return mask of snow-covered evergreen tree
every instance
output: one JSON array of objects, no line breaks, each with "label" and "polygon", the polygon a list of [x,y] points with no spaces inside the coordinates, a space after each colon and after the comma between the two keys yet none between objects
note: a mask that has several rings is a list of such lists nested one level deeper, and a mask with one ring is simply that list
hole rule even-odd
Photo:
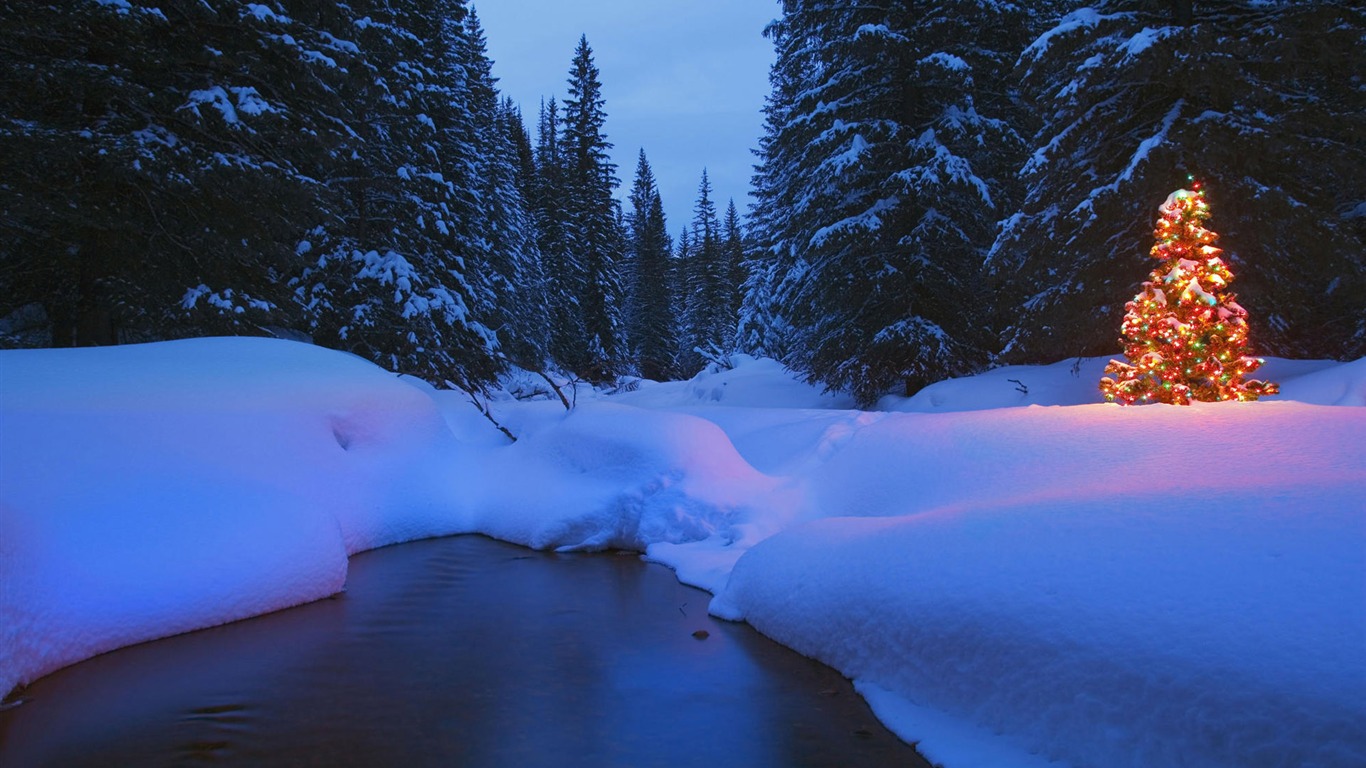
[{"label": "snow-covered evergreen tree", "polygon": [[534,222],[523,194],[525,183],[519,178],[524,161],[515,142],[516,131],[525,131],[514,109],[500,101],[484,34],[473,8],[466,18],[463,43],[468,47],[470,103],[475,149],[473,181],[479,206],[473,213],[477,228],[477,248],[471,268],[480,302],[479,315],[498,335],[503,353],[523,368],[541,368],[546,359],[548,313]]},{"label": "snow-covered evergreen tree", "polygon": [[684,333],[680,364],[684,372],[696,372],[709,356],[729,348],[733,339],[733,323],[730,312],[730,292],[726,282],[730,277],[723,246],[721,225],[717,215],[708,174],[704,168],[699,184],[687,257],[683,262],[685,292],[682,297]]},{"label": "snow-covered evergreen tree", "polygon": [[672,289],[670,270],[671,249],[661,197],[651,168],[643,148],[639,154],[636,172],[630,197],[631,209],[627,216],[630,233],[630,269],[625,272],[632,277],[629,323],[633,350],[640,376],[661,381],[675,375],[675,357],[677,352],[675,295]]},{"label": "snow-covered evergreen tree", "polygon": [[517,105],[506,97],[500,106],[498,117],[498,127],[502,134],[514,188],[508,192],[510,218],[505,237],[500,238],[500,245],[517,258],[519,266],[517,291],[504,301],[503,320],[511,331],[505,349],[510,358],[523,368],[543,368],[549,359],[551,306],[550,301],[550,287],[539,245],[539,236],[532,201],[528,196],[534,185],[536,172],[527,132]]},{"label": "snow-covered evergreen tree", "polygon": [[770,31],[777,53],[755,188],[757,204],[751,221],[760,255],[752,288],[767,298],[748,302],[742,338],[754,337],[753,319],[765,316],[792,330],[785,361],[811,380],[851,392],[866,403],[896,385],[911,389],[945,376],[966,372],[986,361],[985,335],[965,308],[980,296],[977,271],[1010,196],[995,174],[1011,165],[1002,159],[1018,144],[1006,119],[983,111],[995,102],[975,95],[1000,92],[1006,38],[997,30],[1013,28],[1023,13],[1015,4],[985,1],[909,6],[885,0],[850,5],[828,0],[789,1]]},{"label": "snow-covered evergreen tree", "polygon": [[571,269],[566,282],[575,297],[583,337],[565,340],[568,345],[561,350],[563,365],[593,381],[608,381],[621,372],[624,361],[620,308],[623,293],[619,273],[624,250],[624,237],[619,224],[619,209],[612,195],[618,181],[608,151],[611,147],[604,130],[606,116],[597,66],[586,37],[580,38],[571,66],[560,134],[566,230],[569,236],[566,266]]},{"label": "snow-covered evergreen tree", "polygon": [[534,202],[536,195],[536,181],[537,175],[535,149],[520,108],[511,97],[503,96],[502,107],[505,117],[505,124],[509,133],[509,140],[515,149],[517,176],[520,193],[534,219]]},{"label": "snow-covered evergreen tree", "polygon": [[688,343],[691,333],[688,313],[686,308],[687,298],[691,290],[691,273],[694,268],[691,264],[694,254],[693,241],[690,231],[690,227],[686,225],[680,228],[679,236],[675,239],[670,268],[670,280],[677,310],[674,316],[674,336],[678,344],[674,357],[677,372],[685,376],[690,376],[696,372],[696,367],[690,367],[696,360]]},{"label": "snow-covered evergreen tree", "polygon": [[297,235],[313,212],[314,168],[320,149],[337,131],[322,115],[334,105],[325,74],[316,73],[302,52],[326,47],[313,28],[263,6],[258,14],[242,3],[217,0],[163,11],[159,2],[0,5],[0,35],[6,42],[0,61],[0,316],[29,302],[43,305],[51,325],[51,342],[60,346],[172,337],[201,332],[259,332],[258,326],[292,324],[283,278],[295,265]]},{"label": "snow-covered evergreen tree", "polygon": [[771,88],[764,105],[764,129],[755,152],[758,162],[751,184],[755,201],[750,210],[750,241],[745,254],[747,276],[737,323],[736,346],[740,351],[782,360],[789,359],[789,342],[795,334],[776,296],[777,285],[794,266],[792,249],[788,247],[786,219],[792,200],[787,179],[796,173],[793,148],[777,139],[791,120],[793,107],[805,68],[793,61],[798,52],[785,37],[785,26],[775,21],[763,31],[784,54],[770,69],[769,78]]},{"label": "snow-covered evergreen tree", "polygon": [[537,247],[540,254],[547,288],[545,297],[549,318],[547,357],[559,366],[574,369],[574,361],[580,357],[575,351],[585,335],[578,299],[578,290],[582,268],[573,245],[574,233],[570,226],[564,194],[566,171],[560,136],[560,117],[558,101],[553,97],[541,102],[537,124],[537,141],[535,151],[536,175],[531,203],[538,236]]},{"label": "snow-covered evergreen tree", "polygon": [[1022,172],[1028,188],[1019,212],[1005,223],[989,263],[1001,287],[1001,313],[1006,319],[1004,360],[1038,362],[1114,351],[1111,332],[1125,310],[1116,298],[1133,292],[1135,264],[1117,256],[1139,259],[1146,250],[1148,211],[1134,201],[1160,198],[1187,173],[1198,174],[1220,201],[1223,243],[1245,300],[1259,307],[1252,330],[1262,352],[1286,355],[1353,357],[1366,353],[1366,316],[1360,311],[1366,284],[1362,220],[1366,189],[1366,148],[1359,139],[1363,106],[1359,79],[1341,74],[1362,71],[1366,10],[1348,2],[1186,3],[1184,13],[1171,14],[1167,6],[1134,0],[1103,0],[1066,13],[1022,52],[1019,72],[1042,121]]},{"label": "snow-covered evergreen tree", "polygon": [[725,347],[727,351],[734,349],[740,309],[743,298],[743,288],[747,279],[745,264],[745,253],[744,236],[737,208],[733,199],[728,200],[726,212],[722,222],[721,239],[722,258],[725,274],[724,287],[727,301],[726,312],[726,325],[723,331],[724,338],[728,340]]},{"label": "snow-covered evergreen tree", "polygon": [[354,351],[389,368],[473,388],[490,380],[502,366],[495,333],[478,317],[478,290],[468,270],[480,255],[480,205],[476,191],[478,147],[473,105],[473,47],[467,39],[465,0],[374,0],[361,6],[338,6],[358,15],[333,34],[351,33],[350,46],[356,52],[342,85],[349,109],[349,137],[330,182],[344,190],[347,204],[332,211],[335,220],[320,225],[310,243],[319,252],[316,263],[297,281],[299,299],[313,319],[313,332],[320,343]]}]

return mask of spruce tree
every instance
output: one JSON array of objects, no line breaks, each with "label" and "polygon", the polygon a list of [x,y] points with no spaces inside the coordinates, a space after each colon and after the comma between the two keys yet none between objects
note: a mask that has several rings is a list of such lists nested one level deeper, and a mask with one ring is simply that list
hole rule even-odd
[{"label": "spruce tree", "polygon": [[352,46],[358,53],[342,84],[350,105],[350,129],[331,182],[345,191],[345,204],[333,210],[334,220],[318,228],[317,262],[297,280],[299,299],[313,318],[315,339],[324,344],[353,351],[386,367],[473,389],[491,380],[502,367],[497,338],[479,316],[478,290],[468,270],[479,259],[479,205],[475,195],[477,145],[473,105],[471,46],[466,37],[464,0],[374,1],[349,25]]},{"label": "spruce tree", "polygon": [[395,369],[475,387],[489,380],[500,365],[480,271],[506,228],[489,224],[477,179],[496,176],[502,169],[479,144],[488,128],[491,81],[482,86],[478,42],[465,27],[465,0],[371,0],[357,4],[196,2],[48,4],[20,14],[15,4],[0,5],[0,24],[11,56],[0,58],[0,311],[36,302],[46,306],[56,344],[143,340],[209,333],[280,333],[303,330],[320,343],[347,349]]},{"label": "spruce tree", "polygon": [[811,381],[849,391],[866,404],[893,387],[912,390],[933,380],[972,370],[985,363],[987,337],[964,309],[982,298],[976,273],[992,239],[996,219],[1009,209],[1010,192],[1000,178],[1012,164],[1003,160],[1019,145],[989,94],[1001,90],[1005,42],[995,30],[1011,28],[1019,11],[1013,4],[981,1],[913,8],[886,0],[851,5],[832,1],[785,2],[783,18],[770,27],[777,55],[755,183],[756,206],[751,222],[757,247],[753,301],[747,303],[741,338],[775,346],[752,326],[757,319],[784,329],[785,361]]},{"label": "spruce tree", "polygon": [[541,369],[545,361],[547,312],[533,220],[522,192],[525,186],[519,178],[524,161],[515,142],[516,130],[521,127],[519,116],[500,101],[483,30],[472,8],[465,21],[463,42],[467,50],[470,104],[475,152],[471,182],[478,202],[472,218],[477,228],[471,282],[480,298],[478,313],[498,335],[502,353],[523,368]]},{"label": "spruce tree", "polygon": [[699,183],[698,197],[695,203],[688,257],[683,263],[686,292],[683,297],[685,320],[684,351],[681,361],[685,370],[695,370],[703,364],[705,355],[713,355],[729,348],[733,335],[733,327],[729,319],[729,291],[725,283],[729,276],[722,247],[721,228],[711,196],[711,185],[705,168]]},{"label": "spruce tree", "polygon": [[561,134],[564,181],[563,193],[569,257],[565,266],[572,270],[567,281],[574,294],[583,337],[569,342],[563,364],[594,381],[607,382],[621,372],[624,361],[620,312],[622,290],[619,273],[625,242],[618,221],[618,207],[612,196],[617,180],[608,152],[611,147],[604,132],[606,117],[598,70],[585,35],[577,46],[569,74]]},{"label": "spruce tree", "polygon": [[793,186],[786,182],[795,169],[792,146],[778,140],[793,115],[792,110],[800,84],[801,68],[791,64],[795,54],[788,46],[784,25],[775,21],[764,29],[764,35],[773,39],[775,48],[784,52],[770,69],[771,92],[764,98],[764,129],[754,154],[759,158],[751,182],[754,200],[750,213],[750,238],[745,257],[746,278],[737,324],[736,349],[754,355],[789,360],[789,342],[795,336],[775,292],[784,275],[794,266],[790,249],[784,247],[788,236],[787,219]]},{"label": "spruce tree", "polygon": [[556,98],[552,97],[541,102],[537,123],[536,174],[532,206],[546,286],[545,301],[549,317],[548,356],[557,366],[573,371],[584,356],[578,351],[585,334],[577,299],[582,269],[573,245],[575,239],[570,224],[565,192],[566,177],[565,158],[561,150],[559,106]]},{"label": "spruce tree", "polygon": [[675,305],[678,309],[674,317],[674,335],[678,345],[674,355],[675,362],[678,372],[684,376],[690,376],[697,372],[696,362],[698,358],[690,343],[691,333],[690,318],[687,306],[687,298],[692,291],[693,271],[695,267],[692,263],[694,255],[693,242],[688,226],[682,226],[675,242],[675,249],[671,261],[670,280],[675,298]]},{"label": "spruce tree", "polygon": [[1064,15],[1022,52],[1019,75],[1042,120],[1021,173],[1027,187],[1019,212],[1005,221],[989,262],[1001,296],[1005,362],[1046,362],[1064,357],[1113,353],[1112,329],[1125,311],[1115,299],[1134,287],[1133,270],[1115,255],[1143,252],[1151,227],[1145,212],[1134,200],[1159,199],[1169,191],[1169,179],[1195,171],[1219,191],[1222,240],[1230,265],[1242,275],[1239,293],[1262,310],[1252,320],[1261,351],[1288,356],[1352,358],[1366,353],[1366,317],[1360,310],[1366,279],[1359,201],[1366,199],[1366,149],[1358,138],[1363,107],[1359,84],[1336,73],[1361,71],[1366,12],[1354,3],[1187,3],[1190,13],[1176,19],[1164,5],[1133,0],[1106,0]]},{"label": "spruce tree", "polygon": [[743,297],[744,286],[747,280],[744,238],[737,208],[732,197],[728,203],[722,226],[722,262],[725,275],[723,285],[726,301],[725,308],[725,324],[723,330],[727,350],[733,350],[736,346],[736,336],[738,329],[738,320]]},{"label": "spruce tree", "polygon": [[528,206],[528,211],[534,215],[534,202],[536,195],[536,179],[537,175],[535,149],[520,108],[511,97],[503,96],[502,109],[505,116],[504,120],[509,136],[509,140],[515,149],[517,176],[520,194]]},{"label": "spruce tree", "polygon": [[534,185],[535,169],[527,134],[519,109],[510,99],[504,99],[498,111],[497,130],[501,138],[500,154],[505,158],[506,165],[500,166],[510,177],[499,177],[506,199],[506,227],[497,238],[497,243],[517,265],[515,293],[500,302],[501,321],[509,331],[506,353],[520,367],[541,370],[549,359],[549,331],[551,314],[548,283],[538,243],[539,239],[532,202],[527,195]]},{"label": "spruce tree", "polygon": [[630,256],[632,267],[628,272],[633,278],[630,321],[634,354],[640,375],[646,379],[661,380],[671,378],[675,373],[674,358],[677,350],[675,300],[670,277],[670,245],[660,192],[643,148],[639,154],[635,178],[630,197],[631,209],[627,219],[630,230]]},{"label": "spruce tree", "polygon": [[322,47],[315,30],[283,14],[250,14],[238,2],[184,3],[0,4],[0,35],[6,42],[0,61],[0,316],[29,303],[44,307],[51,333],[35,341],[63,346],[147,340],[205,333],[262,333],[265,327],[294,322],[282,280],[297,264],[295,244],[312,211],[318,149],[337,133],[322,116],[340,107],[327,82],[298,55],[301,46]]}]

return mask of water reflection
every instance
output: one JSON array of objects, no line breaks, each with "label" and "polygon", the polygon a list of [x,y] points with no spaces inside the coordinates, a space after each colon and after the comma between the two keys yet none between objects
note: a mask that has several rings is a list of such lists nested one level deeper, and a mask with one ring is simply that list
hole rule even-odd
[{"label": "water reflection", "polygon": [[346,594],[294,609],[106,654],[40,680],[26,693],[27,703],[0,713],[0,766],[108,766],[200,763],[237,765],[572,766],[927,766],[914,751],[882,728],[843,678],[742,626],[716,622],[705,614],[708,594],[679,584],[667,570],[626,555],[559,555],[539,553],[479,537],[454,537],[387,548],[353,557]]}]

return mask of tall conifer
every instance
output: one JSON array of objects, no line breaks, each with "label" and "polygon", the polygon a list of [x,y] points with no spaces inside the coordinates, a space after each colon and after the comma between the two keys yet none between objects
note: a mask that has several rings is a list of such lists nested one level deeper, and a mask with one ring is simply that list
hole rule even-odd
[{"label": "tall conifer", "polygon": [[747,279],[744,238],[739,216],[734,200],[730,198],[722,225],[722,259],[725,275],[722,283],[726,300],[724,336],[728,350],[734,348],[744,287]]},{"label": "tall conifer", "polygon": [[[993,174],[1011,165],[991,155],[1015,147],[1006,122],[982,111],[975,95],[1000,89],[1000,54],[980,40],[984,30],[1008,27],[1014,4],[983,1],[911,6],[886,0],[852,4],[823,0],[785,2],[783,18],[769,28],[777,54],[755,182],[753,298],[745,305],[741,339],[771,348],[779,335],[785,361],[812,381],[851,392],[867,403],[893,387],[913,389],[938,378],[968,371],[986,361],[985,336],[964,309],[976,299],[976,274],[1006,197]],[[770,330],[756,333],[755,322],[769,323]]]},{"label": "tall conifer", "polygon": [[567,267],[571,269],[568,282],[576,298],[583,338],[568,341],[562,364],[594,381],[608,381],[621,371],[624,358],[620,312],[622,289],[619,274],[624,244],[613,193],[617,181],[604,128],[606,117],[598,70],[586,37],[581,37],[571,66],[561,132],[566,228],[569,235]]},{"label": "tall conifer", "polygon": [[637,168],[630,198],[631,208],[627,218],[630,229],[630,249],[633,283],[630,320],[634,352],[641,377],[658,380],[673,377],[675,370],[674,358],[677,350],[675,300],[670,278],[670,246],[661,197],[643,148],[639,154]]},{"label": "tall conifer", "polygon": [[1113,329],[1125,312],[1122,300],[1135,287],[1134,266],[1115,256],[1144,252],[1151,228],[1144,200],[1163,198],[1173,180],[1194,172],[1219,192],[1222,244],[1240,278],[1240,295],[1260,310],[1251,320],[1260,351],[1283,355],[1354,357],[1366,353],[1366,314],[1360,310],[1366,287],[1361,201],[1366,199],[1366,146],[1360,141],[1363,106],[1359,81],[1329,73],[1361,72],[1366,13],[1359,4],[1332,0],[1309,3],[1188,3],[1176,17],[1162,4],[1131,0],[1103,0],[1062,16],[1022,51],[1019,76],[1041,120],[1020,173],[1026,184],[1024,199],[998,236],[989,265],[998,284],[1006,362],[1037,362],[1114,352]]}]

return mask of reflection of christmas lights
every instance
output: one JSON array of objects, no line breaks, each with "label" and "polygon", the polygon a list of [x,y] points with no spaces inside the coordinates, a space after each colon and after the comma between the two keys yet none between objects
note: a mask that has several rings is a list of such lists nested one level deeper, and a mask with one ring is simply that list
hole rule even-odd
[{"label": "reflection of christmas lights", "polygon": [[1234,301],[1234,295],[1226,289],[1234,278],[1214,244],[1218,235],[1202,226],[1210,216],[1201,183],[1192,179],[1191,188],[1174,191],[1162,205],[1154,234],[1156,242],[1149,254],[1159,261],[1138,295],[1128,302],[1122,328],[1124,351],[1130,363],[1111,360],[1099,385],[1107,401],[1128,404],[1151,402],[1186,404],[1197,401],[1250,400],[1280,391],[1275,383],[1243,379],[1265,361],[1243,355],[1247,342],[1246,311]]}]

